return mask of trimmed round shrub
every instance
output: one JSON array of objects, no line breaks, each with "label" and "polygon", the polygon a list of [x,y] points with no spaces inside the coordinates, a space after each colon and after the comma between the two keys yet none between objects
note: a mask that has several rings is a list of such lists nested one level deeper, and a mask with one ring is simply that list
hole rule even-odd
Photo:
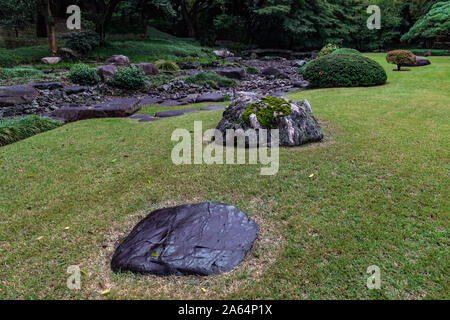
[{"label": "trimmed round shrub", "polygon": [[142,69],[134,67],[120,67],[113,79],[108,80],[109,84],[115,87],[130,90],[137,90],[141,88],[145,85],[146,81],[146,75]]},{"label": "trimmed round shrub", "polygon": [[95,69],[91,68],[87,65],[82,63],[78,63],[78,64],[73,65],[71,69],[70,68],[69,78],[73,83],[83,85],[94,85],[100,82],[100,77],[97,73]]},{"label": "trimmed round shrub", "polygon": [[375,61],[364,56],[335,54],[337,55],[328,55],[311,61],[303,72],[303,77],[309,81],[309,86],[318,88],[341,87],[351,87],[372,86],[384,84],[387,79],[387,75],[383,67]]},{"label": "trimmed round shrub", "polygon": [[155,62],[155,66],[161,71],[170,72],[176,72],[180,70],[180,68],[174,61],[168,60],[159,60]]},{"label": "trimmed round shrub", "polygon": [[87,31],[75,32],[67,33],[62,36],[62,39],[66,40],[66,46],[71,49],[76,51],[82,54],[86,54],[92,50],[100,46],[100,39],[99,35],[95,32],[90,30],[85,30]]},{"label": "trimmed round shrub", "polygon": [[259,123],[260,123],[262,127],[267,129],[274,128],[276,124],[276,119],[279,118],[288,116],[292,113],[292,108],[290,103],[282,99],[270,96],[268,96],[263,98],[259,101],[251,104],[246,108],[242,116],[244,121],[250,126],[250,115],[255,114]]},{"label": "trimmed round shrub", "polygon": [[330,54],[335,50],[340,48],[340,46],[335,44],[330,44],[332,43],[328,44],[322,48],[318,55],[319,55],[319,57],[325,56]]},{"label": "trimmed round shrub", "polygon": [[259,72],[260,72],[258,68],[251,66],[250,66],[245,69],[246,73],[251,74],[259,74]]},{"label": "trimmed round shrub", "polygon": [[311,62],[312,61],[307,61],[309,62],[306,62],[303,66],[298,69],[298,74],[303,75],[303,74],[307,67]]},{"label": "trimmed round shrub", "polygon": [[349,54],[362,55],[362,53],[355,49],[349,48],[340,48],[333,51],[332,54]]},{"label": "trimmed round shrub", "polygon": [[394,50],[387,53],[386,59],[388,63],[397,65],[397,70],[400,71],[402,65],[415,65],[417,59],[415,55],[410,51],[406,50]]}]

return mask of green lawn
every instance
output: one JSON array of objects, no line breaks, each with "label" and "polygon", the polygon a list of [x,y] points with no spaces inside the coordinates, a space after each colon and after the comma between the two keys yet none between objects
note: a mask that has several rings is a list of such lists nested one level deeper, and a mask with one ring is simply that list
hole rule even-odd
[{"label": "green lawn", "polygon": [[[326,140],[319,144],[280,150],[280,172],[275,176],[259,176],[260,165],[196,165],[174,166],[170,160],[171,150],[175,143],[170,141],[172,131],[180,127],[192,130],[194,120],[202,120],[204,129],[215,127],[221,118],[221,111],[199,112],[151,123],[141,123],[127,119],[99,119],[73,123],[0,149],[0,298],[17,299],[59,298],[124,299],[194,298],[269,299],[449,299],[449,165],[450,57],[431,57],[432,65],[407,72],[391,72],[395,66],[386,64],[383,54],[371,54],[388,70],[389,84],[380,87],[329,89],[298,92],[289,98],[308,98],[326,133]],[[195,277],[161,278],[112,273],[109,268],[109,260],[117,244],[145,214],[156,208],[204,201],[218,201],[233,204],[249,214],[262,226],[260,239],[243,264],[231,273],[207,278]],[[68,265],[79,265],[83,271],[81,291],[70,291],[66,286]],[[381,290],[370,291],[366,288],[367,268],[372,265],[381,267]],[[111,289],[110,294],[100,295],[106,289]]]}]

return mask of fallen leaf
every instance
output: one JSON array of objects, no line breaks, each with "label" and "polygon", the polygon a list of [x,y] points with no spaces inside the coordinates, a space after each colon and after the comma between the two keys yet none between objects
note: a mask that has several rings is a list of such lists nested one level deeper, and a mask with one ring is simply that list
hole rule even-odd
[{"label": "fallen leaf", "polygon": [[69,227],[65,227],[64,230],[69,230],[71,228]]},{"label": "fallen leaf", "polygon": [[88,275],[87,271],[82,269],[80,269],[80,272],[84,274],[84,275]]},{"label": "fallen leaf", "polygon": [[151,180],[148,180],[148,184],[151,184]]},{"label": "fallen leaf", "polygon": [[152,252],[151,256],[152,255],[154,257],[159,257],[159,254],[155,252]]},{"label": "fallen leaf", "polygon": [[44,236],[40,236],[38,237],[34,240],[38,241],[44,238],[42,237]]},{"label": "fallen leaf", "polygon": [[29,174],[27,177],[29,178],[34,177],[34,174]]},{"label": "fallen leaf", "polygon": [[313,178],[314,176],[314,174],[311,174],[309,177],[309,178]]},{"label": "fallen leaf", "polygon": [[117,161],[117,159],[113,159],[111,162],[113,163]]},{"label": "fallen leaf", "polygon": [[201,288],[201,290],[205,293],[208,291],[204,288]]},{"label": "fallen leaf", "polygon": [[101,295],[105,295],[109,294],[111,290],[109,289],[104,290],[101,294]]}]

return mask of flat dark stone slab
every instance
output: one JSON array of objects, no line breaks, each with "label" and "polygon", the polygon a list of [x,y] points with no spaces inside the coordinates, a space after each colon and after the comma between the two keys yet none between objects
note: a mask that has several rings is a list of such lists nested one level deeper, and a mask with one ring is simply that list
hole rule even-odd
[{"label": "flat dark stone slab", "polygon": [[195,109],[185,109],[183,110],[172,110],[160,112],[156,113],[156,117],[164,118],[165,117],[173,117],[180,116],[186,113],[196,112],[199,110]]},{"label": "flat dark stone slab", "polygon": [[432,63],[429,60],[420,58],[417,58],[416,60],[416,64],[404,64],[401,66],[408,67],[418,67],[430,65]]},{"label": "flat dark stone slab", "polygon": [[127,117],[131,116],[140,109],[139,100],[135,98],[121,98],[110,101],[104,102],[100,104],[91,106],[77,106],[73,107],[67,106],[55,111],[52,116],[65,119],[67,122],[71,122],[95,118]]},{"label": "flat dark stone slab", "polygon": [[161,100],[160,98],[154,97],[150,97],[146,96],[148,97],[142,97],[140,100],[140,105],[143,106],[147,106],[155,104],[158,104]]},{"label": "flat dark stone slab", "polygon": [[129,118],[134,119],[140,120],[137,122],[152,122],[161,120],[160,118],[156,118],[150,115],[142,114],[138,115],[134,115],[129,117]]},{"label": "flat dark stone slab", "polygon": [[12,86],[0,87],[0,106],[7,106],[12,105],[29,103],[33,101],[40,93],[33,87],[29,85],[18,85],[16,86]]},{"label": "flat dark stone slab", "polygon": [[224,109],[225,107],[226,106],[218,105],[209,105],[211,106],[204,107],[199,110],[205,111],[216,110]]},{"label": "flat dark stone slab", "polygon": [[174,100],[165,100],[167,101],[163,101],[159,103],[160,105],[167,106],[178,106],[182,104],[181,102]]},{"label": "flat dark stone slab", "polygon": [[240,264],[256,239],[260,227],[243,212],[234,206],[217,203],[201,203],[157,210],[151,213],[137,225],[116,250],[112,259],[111,266],[113,271],[130,271],[161,276],[172,275],[203,275],[203,276],[228,272]]}]

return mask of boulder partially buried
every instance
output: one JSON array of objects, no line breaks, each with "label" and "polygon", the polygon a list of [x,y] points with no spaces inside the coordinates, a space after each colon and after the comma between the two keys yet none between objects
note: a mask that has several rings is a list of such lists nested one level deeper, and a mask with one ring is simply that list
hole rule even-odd
[{"label": "boulder partially buried", "polygon": [[203,275],[203,276],[228,272],[240,264],[256,239],[260,227],[243,212],[234,206],[218,203],[200,203],[202,204],[186,205],[154,211],[139,223],[119,246],[113,255],[111,266],[114,271],[130,271],[161,276],[174,275]]},{"label": "boulder partially buried", "polygon": [[68,106],[55,111],[52,116],[65,119],[67,122],[71,122],[95,118],[129,117],[139,110],[141,107],[137,98],[119,98],[113,100],[101,103],[97,105],[89,106],[73,106],[75,107]]}]

